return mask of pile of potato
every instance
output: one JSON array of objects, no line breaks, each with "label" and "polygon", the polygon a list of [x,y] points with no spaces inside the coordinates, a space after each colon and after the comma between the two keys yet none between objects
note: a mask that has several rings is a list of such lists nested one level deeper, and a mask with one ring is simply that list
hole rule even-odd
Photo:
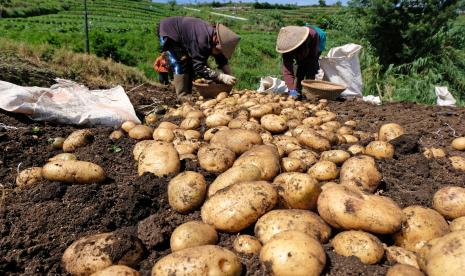
[{"label": "pile of potato", "polygon": [[[326,264],[326,256],[322,245],[329,242],[336,253],[345,256],[355,256],[366,264],[376,264],[385,256],[394,265],[387,275],[460,275],[465,268],[465,188],[450,186],[436,192],[431,208],[412,206],[402,209],[392,200],[377,193],[382,177],[376,163],[379,159],[393,159],[396,150],[390,141],[404,134],[405,130],[399,124],[391,123],[383,125],[376,134],[357,130],[357,121],[338,122],[337,114],[329,110],[325,100],[320,100],[317,104],[302,102],[283,96],[244,90],[220,94],[214,99],[205,100],[201,98],[195,103],[187,103],[172,109],[157,123],[155,118],[148,118],[151,126],[127,122],[109,137],[118,140],[124,133],[139,141],[132,151],[140,175],[148,172],[160,176],[172,176],[168,186],[168,201],[173,210],[185,214],[200,209],[202,221],[191,221],[178,226],[172,234],[170,242],[172,253],[158,260],[153,267],[151,275],[242,275],[242,266],[237,255],[257,254],[267,271],[273,275],[320,275]],[[129,267],[137,267],[139,241],[133,241],[136,252],[114,259],[105,257],[101,246],[112,241],[100,234],[82,239],[93,239],[91,244],[80,239],[70,246],[63,257],[63,265],[69,273],[79,275],[110,275],[118,272],[139,275]],[[208,183],[202,174],[192,171],[181,172],[181,160],[195,160],[203,170],[218,174],[213,183]],[[232,250],[218,246],[218,231],[237,234]],[[65,182],[65,178],[53,177],[48,173],[65,167],[60,161],[54,161],[44,166],[42,174],[48,179]],[[425,156],[432,158],[442,158],[437,149],[426,149]],[[382,244],[379,235],[392,236],[393,244]],[[464,140],[453,142],[453,148],[465,150]],[[169,117],[183,117],[179,125],[166,121]],[[453,166],[460,169],[461,160],[451,158]],[[254,236],[241,234],[245,229],[253,229]],[[358,141],[367,140],[371,141],[365,147]],[[74,175],[72,181],[82,181]]]}]

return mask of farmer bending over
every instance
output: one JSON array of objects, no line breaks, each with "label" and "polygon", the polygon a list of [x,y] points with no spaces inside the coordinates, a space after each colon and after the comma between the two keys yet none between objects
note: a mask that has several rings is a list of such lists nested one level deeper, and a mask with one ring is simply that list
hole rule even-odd
[{"label": "farmer bending over", "polygon": [[[236,84],[236,78],[231,75],[231,70],[228,64],[228,59],[230,59],[240,39],[240,37],[222,24],[218,24],[213,26],[207,22],[197,18],[176,16],[178,17],[169,17],[162,20],[159,25],[158,30],[162,50],[168,52],[170,62],[174,75],[173,81],[178,99],[181,99],[191,93],[194,75],[210,80],[231,85]],[[208,67],[207,61],[210,55],[214,57],[218,67],[222,72],[216,71]]]},{"label": "farmer bending over", "polygon": [[[289,26],[281,28],[277,38],[276,51],[282,54],[283,62],[282,68],[285,82],[289,89],[289,95],[297,98],[301,98],[302,86],[301,81],[305,79],[314,79],[319,69],[319,56],[324,49],[325,33],[320,29],[314,28],[310,26]],[[320,45],[320,39],[322,43]]]}]

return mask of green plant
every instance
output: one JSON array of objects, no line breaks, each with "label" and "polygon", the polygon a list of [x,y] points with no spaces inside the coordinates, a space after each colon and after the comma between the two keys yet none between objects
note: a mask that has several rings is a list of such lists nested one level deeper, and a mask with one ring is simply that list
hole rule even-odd
[{"label": "green plant", "polygon": [[116,153],[123,152],[123,148],[119,147],[121,146],[115,145],[113,145],[107,150],[112,153]]}]

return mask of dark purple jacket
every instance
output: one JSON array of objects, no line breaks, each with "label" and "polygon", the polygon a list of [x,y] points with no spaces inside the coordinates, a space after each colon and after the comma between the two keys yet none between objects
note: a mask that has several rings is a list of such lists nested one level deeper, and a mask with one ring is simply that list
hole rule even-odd
[{"label": "dark purple jacket", "polygon": [[[197,18],[177,16],[175,17],[169,17],[160,21],[159,28],[159,35],[162,37],[167,37],[185,49],[191,58],[194,71],[203,77],[214,77],[210,75],[215,72],[209,68],[207,62],[210,55],[212,55],[213,40],[213,36],[215,32],[215,28],[207,22]],[[218,55],[213,55],[219,68],[221,68],[229,62],[222,54]]]}]

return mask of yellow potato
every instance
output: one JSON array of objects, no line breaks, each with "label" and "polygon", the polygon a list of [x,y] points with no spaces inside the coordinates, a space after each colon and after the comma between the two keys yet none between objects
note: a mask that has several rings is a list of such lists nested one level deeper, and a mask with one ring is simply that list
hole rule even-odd
[{"label": "yellow potato", "polygon": [[465,150],[465,137],[457,137],[459,138],[455,138],[452,142],[451,145],[454,149],[462,151]]},{"label": "yellow potato", "polygon": [[301,122],[305,125],[315,126],[320,125],[323,123],[323,119],[322,121],[321,117],[308,117]]},{"label": "yellow potato", "polygon": [[450,221],[450,230],[453,231],[460,231],[465,230],[465,216],[454,219],[451,223]]},{"label": "yellow potato", "polygon": [[246,164],[232,167],[223,173],[218,176],[208,188],[208,197],[210,197],[217,192],[217,191],[237,183],[244,182],[260,180],[261,178],[261,170],[256,166],[252,164]]},{"label": "yellow potato", "polygon": [[173,130],[178,128],[179,127],[175,124],[171,122],[165,121],[163,122],[161,122],[158,126],[158,128],[165,128]]},{"label": "yellow potato", "polygon": [[326,256],[322,246],[317,240],[301,232],[295,231],[286,231],[276,235],[267,243],[263,246],[260,252],[260,261],[264,264],[268,265],[272,275],[279,276],[293,275],[294,276],[315,276],[320,275],[326,263]]},{"label": "yellow potato", "polygon": [[289,129],[292,129],[296,127],[302,123],[300,120],[296,119],[292,119],[287,121],[287,125]]},{"label": "yellow potato", "polygon": [[204,245],[212,245],[216,244],[218,240],[218,236],[216,230],[210,225],[204,223],[200,221],[190,221],[180,225],[173,231],[171,235],[170,242],[171,251],[173,252],[192,247]]},{"label": "yellow potato", "polygon": [[326,151],[321,153],[320,160],[325,160],[330,161],[338,165],[342,164],[343,163],[349,158],[350,158],[350,154],[348,152],[341,150],[329,150],[331,151]]},{"label": "yellow potato", "polygon": [[61,153],[59,154],[58,154],[53,157],[48,159],[49,162],[56,161],[76,160],[77,160],[77,158],[74,154],[70,153]]},{"label": "yellow potato", "polygon": [[34,185],[38,182],[43,179],[42,176],[42,167],[31,167],[21,171],[16,178],[16,185],[21,188],[30,187]]},{"label": "yellow potato", "polygon": [[347,126],[343,126],[341,127],[337,130],[337,134],[344,135],[352,135],[354,133],[352,128]]},{"label": "yellow potato", "polygon": [[234,240],[233,247],[236,252],[244,254],[255,254],[259,253],[262,247],[262,245],[259,240],[255,237],[248,235],[240,235]]},{"label": "yellow potato", "polygon": [[258,118],[258,119],[267,114],[269,114],[273,113],[273,108],[272,106],[267,104],[262,104],[264,105],[257,105],[250,107],[249,108],[250,116],[254,118]]},{"label": "yellow potato", "polygon": [[321,190],[317,180],[305,173],[290,172],[288,173],[283,173],[279,175],[274,179],[273,183],[277,188],[280,199],[280,205],[290,209],[308,209],[312,210],[316,209],[316,202]]},{"label": "yellow potato", "polygon": [[282,158],[281,163],[282,170],[285,172],[305,172],[307,166],[299,159],[295,158],[284,157],[286,158]]},{"label": "yellow potato", "polygon": [[319,134],[315,131],[310,129],[305,129],[295,138],[297,138],[300,144],[315,150],[320,151],[325,151],[330,149],[331,145],[328,139],[325,138]]},{"label": "yellow potato", "polygon": [[204,117],[202,116],[204,116],[202,112],[198,110],[193,110],[189,111],[186,115],[185,118],[195,118],[200,119]]},{"label": "yellow potato", "polygon": [[113,140],[115,140],[113,141],[118,140],[122,138],[124,134],[122,130],[115,130],[109,135],[109,139]]},{"label": "yellow potato", "polygon": [[429,159],[435,158],[442,158],[446,157],[446,154],[443,149],[439,148],[436,148],[432,147],[430,148],[425,148],[425,150],[423,153],[424,156]]},{"label": "yellow potato", "polygon": [[46,179],[52,181],[57,181],[71,183],[81,183],[79,184],[95,183],[103,181],[105,178],[105,173],[103,169],[98,165],[90,162],[73,160],[69,160],[65,161],[56,161],[50,162],[45,165],[42,170],[42,176]]},{"label": "yellow potato", "polygon": [[72,243],[65,251],[62,258],[62,263],[65,271],[73,275],[89,275],[93,273],[104,269],[116,264],[131,266],[135,266],[142,259],[143,253],[143,247],[139,240],[128,235],[119,234],[113,233],[102,233],[84,237]]},{"label": "yellow potato", "polygon": [[90,129],[83,129],[81,130],[77,130],[73,132],[67,137],[63,143],[63,151],[66,152],[74,152],[77,148],[82,147],[92,142],[93,140],[93,135]]},{"label": "yellow potato", "polygon": [[454,186],[449,186],[442,188],[435,193],[433,197],[433,208],[446,218],[450,219],[454,219],[460,217],[465,216],[465,188]]},{"label": "yellow potato", "polygon": [[309,174],[313,177],[319,181],[325,181],[332,180],[336,178],[337,178],[339,172],[337,168],[336,164],[330,161],[322,160],[324,161],[319,161],[312,166],[308,171],[308,175]]},{"label": "yellow potato", "polygon": [[353,155],[363,154],[365,153],[365,149],[362,145],[354,144],[356,145],[351,145],[348,149],[349,152]]},{"label": "yellow potato", "polygon": [[174,147],[171,143],[163,142],[156,141],[147,146],[140,155],[138,162],[138,174],[142,175],[146,172],[150,172],[158,176],[162,176],[167,175],[173,173],[178,173],[180,169],[180,164],[179,157],[178,153]]},{"label": "yellow potato", "polygon": [[139,141],[139,142],[135,144],[133,151],[133,156],[135,161],[136,160],[137,161],[142,153],[146,147],[155,142],[152,140],[142,140],[144,141]]},{"label": "yellow potato", "polygon": [[386,251],[386,255],[387,259],[389,262],[402,264],[409,265],[415,268],[420,269],[415,253],[412,252],[405,249],[401,247],[394,246],[390,246],[385,249]]},{"label": "yellow potato", "polygon": [[424,245],[429,240],[440,237],[450,232],[449,226],[444,218],[437,212],[435,210],[414,205],[403,209],[406,219],[403,223],[401,230],[394,235],[395,244],[412,252],[418,252]]},{"label": "yellow potato", "polygon": [[297,150],[293,151],[290,153],[288,155],[289,158],[296,158],[300,160],[305,164],[306,168],[308,168],[310,167],[317,162],[317,154],[314,152],[310,150],[306,149],[300,149],[302,150]]},{"label": "yellow potato", "polygon": [[228,124],[232,119],[232,117],[228,115],[220,113],[214,113],[206,117],[205,122],[206,126],[210,128],[221,126],[227,126]]},{"label": "yellow potato", "polygon": [[62,149],[64,141],[65,141],[65,138],[61,137],[56,137],[51,140],[51,145],[53,149]]},{"label": "yellow potato", "polygon": [[186,130],[185,132],[184,130],[184,135],[185,139],[189,141],[194,140],[200,139],[201,135],[199,131],[195,130]]},{"label": "yellow potato", "polygon": [[397,264],[392,267],[388,269],[386,276],[424,276],[424,275],[421,271],[414,267],[409,265],[403,264]]},{"label": "yellow potato", "polygon": [[202,219],[205,223],[213,225],[217,229],[222,231],[234,233],[242,230],[254,223],[261,216],[270,210],[276,205],[278,196],[276,191],[272,185],[264,181],[256,181],[252,182],[243,182],[235,184],[217,192],[205,202],[201,209],[201,215]]},{"label": "yellow potato", "polygon": [[127,266],[121,265],[113,265],[104,269],[91,274],[91,276],[139,276],[140,274],[139,272]]},{"label": "yellow potato", "polygon": [[359,142],[359,140],[356,136],[348,134],[343,134],[342,136],[345,140],[347,144],[351,144]]},{"label": "yellow potato", "polygon": [[133,122],[131,121],[128,121],[124,122],[121,126],[121,127],[127,134],[130,130],[131,129],[137,125]]},{"label": "yellow potato", "polygon": [[232,252],[224,248],[214,245],[203,245],[184,249],[170,254],[160,259],[153,267],[151,275],[154,276],[170,276],[174,275],[179,276],[204,275],[240,276],[242,271],[242,266],[236,255]]},{"label": "yellow potato", "polygon": [[171,142],[174,140],[175,136],[172,130],[168,128],[163,128],[157,127],[159,128],[155,129],[152,136],[154,140],[158,141]]},{"label": "yellow potato", "polygon": [[396,138],[404,134],[405,130],[399,124],[393,123],[389,123],[381,126],[381,127],[378,134],[380,142],[381,141],[385,141],[387,142]]},{"label": "yellow potato", "polygon": [[131,138],[139,140],[147,140],[152,139],[153,131],[154,130],[150,127],[143,125],[138,125],[129,130],[128,134]]},{"label": "yellow potato", "polygon": [[315,213],[307,210],[295,209],[280,209],[276,210],[273,210],[267,213],[260,218],[255,225],[255,236],[264,244],[268,243],[271,238],[277,234],[286,231],[291,230],[303,232],[313,238],[318,240],[323,243],[327,242],[331,234],[331,229],[324,221],[324,220]]},{"label": "yellow potato", "polygon": [[362,190],[369,192],[374,192],[379,184],[382,178],[381,173],[377,169],[375,161],[373,158],[365,155],[358,155],[348,159],[342,166],[340,172],[340,183],[346,185],[356,187]]},{"label": "yellow potato", "polygon": [[380,141],[372,141],[366,146],[365,150],[365,154],[376,158],[377,159],[392,159],[394,155],[394,147],[390,144],[388,142]]},{"label": "yellow potato", "polygon": [[196,118],[186,118],[181,122],[180,127],[181,128],[187,130],[196,129],[200,127],[200,119]]},{"label": "yellow potato", "polygon": [[268,114],[263,116],[260,120],[261,124],[264,128],[272,133],[281,133],[286,131],[288,127],[287,124],[286,120],[281,116],[273,114]]},{"label": "yellow potato", "polygon": [[214,135],[215,134],[221,130],[225,130],[229,129],[228,127],[224,126],[220,126],[218,127],[212,128],[208,130],[204,133],[204,141],[210,141],[211,139]]},{"label": "yellow potato", "polygon": [[214,134],[214,135],[211,139],[211,144],[219,144],[228,148],[237,154],[241,154],[245,152],[251,148],[255,145],[262,144],[261,136],[257,133],[249,130],[237,129],[230,129],[226,130],[221,130]]},{"label": "yellow potato", "polygon": [[460,156],[450,156],[449,159],[453,168],[457,170],[464,171],[465,171],[465,158]]},{"label": "yellow potato", "polygon": [[368,194],[364,193],[358,189],[342,185],[330,185],[322,190],[317,202],[318,212],[323,219],[329,224],[335,228],[349,230],[361,230],[377,234],[391,234],[397,232],[401,227],[401,225],[404,220],[404,215],[398,205],[392,200],[386,197]]},{"label": "yellow potato", "polygon": [[227,148],[219,144],[211,144],[200,148],[198,154],[198,158],[200,166],[207,171],[214,172],[223,172],[230,168],[234,163],[236,156],[234,152]]},{"label": "yellow potato", "polygon": [[343,125],[354,128],[357,127],[358,124],[357,121],[353,120],[349,120],[343,123],[345,124]]},{"label": "yellow potato", "polygon": [[354,256],[361,260],[362,263],[367,264],[375,264],[379,262],[384,255],[384,250],[383,246],[381,242],[378,238],[373,235],[366,232],[360,231],[355,231],[345,231],[338,234],[332,239],[331,244],[337,254],[348,257],[350,256]]},{"label": "yellow potato", "polygon": [[175,177],[171,179],[168,185],[168,197],[169,205],[175,210],[180,213],[184,213],[192,211],[200,206],[204,202],[207,186],[207,184],[202,174],[196,172],[190,171],[186,171],[179,174]]},{"label": "yellow potato", "polygon": [[280,164],[278,152],[276,147],[268,145],[259,145],[255,146],[243,154],[235,161],[233,166],[249,165],[253,165],[259,168],[261,172],[261,178],[264,180],[272,180],[280,171]]},{"label": "yellow potato", "polygon": [[340,123],[336,121],[329,121],[320,125],[320,129],[327,131],[334,132],[341,127]]}]

